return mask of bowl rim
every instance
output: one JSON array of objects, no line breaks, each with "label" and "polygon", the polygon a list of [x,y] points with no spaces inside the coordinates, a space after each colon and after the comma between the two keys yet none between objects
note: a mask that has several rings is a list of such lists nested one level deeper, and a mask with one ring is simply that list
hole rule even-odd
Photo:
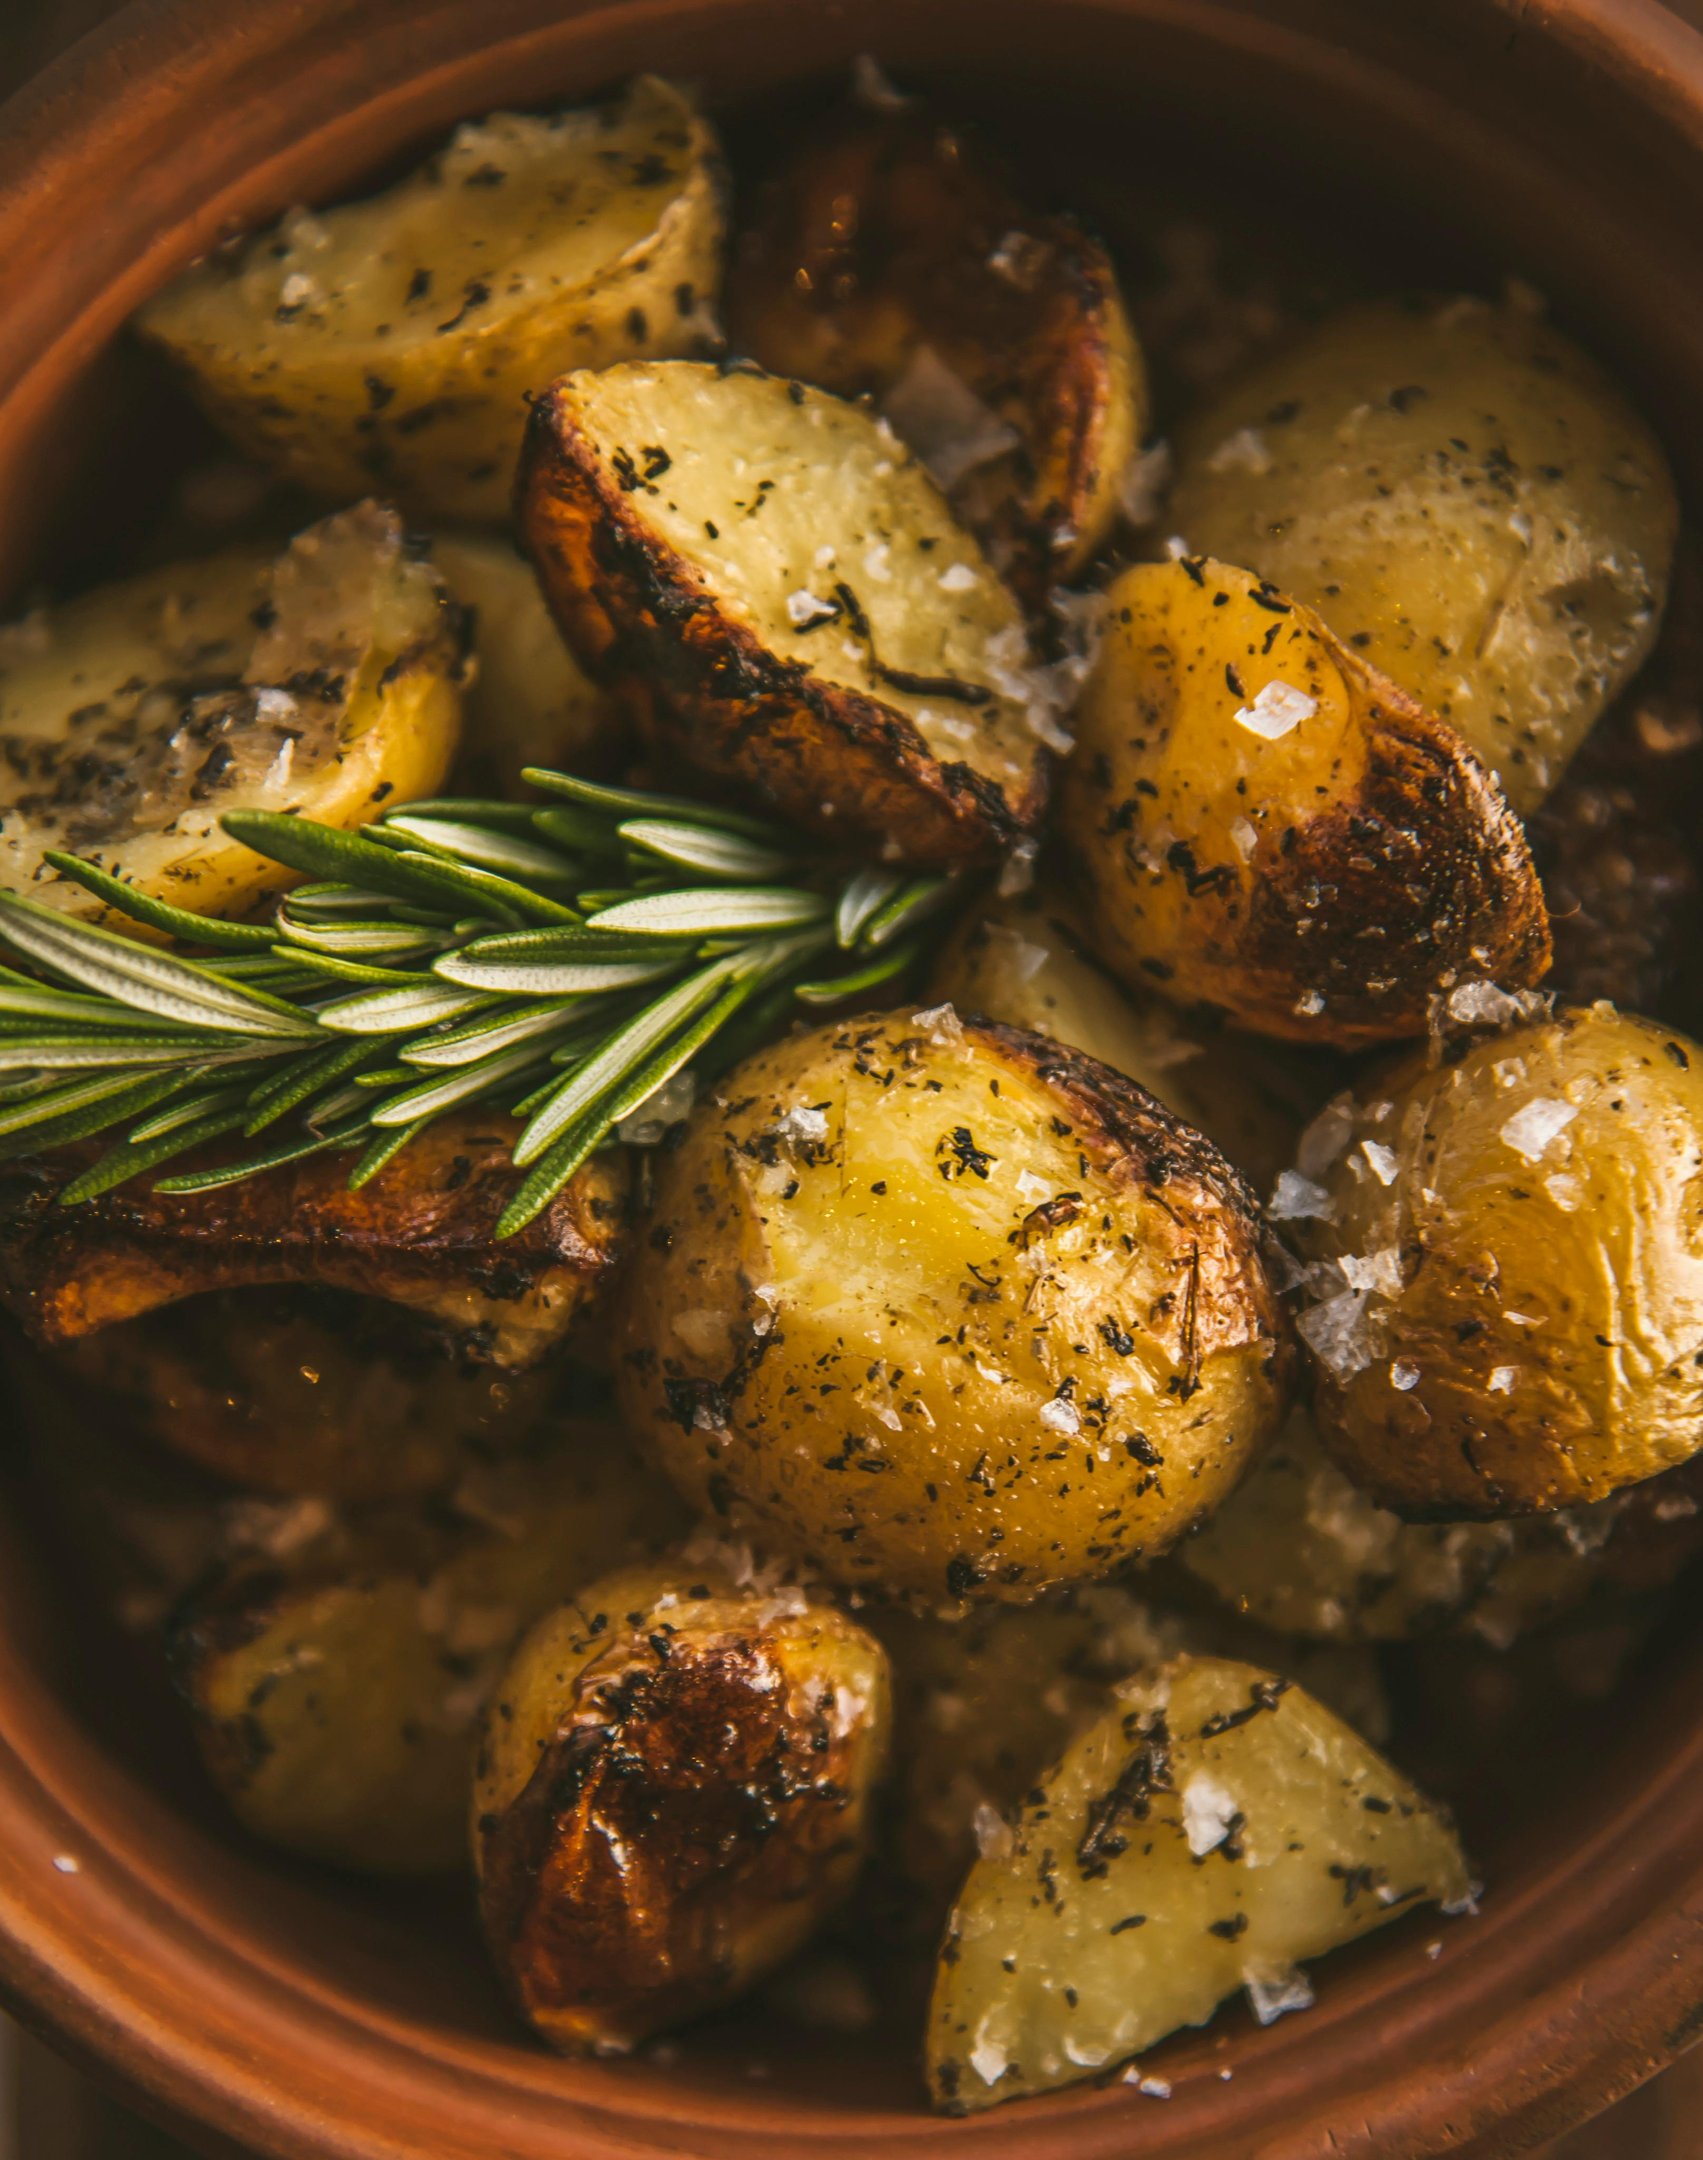
[{"label": "bowl rim", "polygon": [[[487,2160],[499,2123],[515,2160],[618,2160],[689,2151],[722,2160],[864,2160],[873,2141],[922,2158],[961,2140],[988,2160],[1017,2160],[1066,2128],[1083,2160],[1124,2150],[1126,2136],[1179,2159],[1258,2137],[1262,2160],[1433,2152],[1509,2154],[1616,2099],[1703,2034],[1703,1823],[1683,1803],[1703,1782],[1703,1719],[1696,1718],[1649,1785],[1621,1799],[1542,1881],[1499,1901],[1441,1959],[1461,1976],[1449,2001],[1389,1973],[1347,2006],[1322,2000],[1306,2029],[1335,2032],[1347,2065],[1314,2090],[1306,2056],[1277,2029],[1254,2037],[1192,2137],[1193,2096],[1180,2091],[1176,2136],[1120,2098],[1114,2129],[1108,2095],[1079,2091],[960,2122],[845,2111],[803,2127],[756,2092],[730,2097],[581,2073],[581,2066],[419,2033],[268,1961],[148,1858],[146,1796],[115,1789],[110,1805],[91,1808],[87,1778],[68,1795],[48,1764],[98,1757],[0,1630],[0,1990],[29,2025],[181,2127],[291,2160]],[[133,0],[0,108],[0,260],[9,264],[9,308],[0,314],[0,409],[20,434],[163,271],[211,235],[217,205],[188,210],[170,200],[170,142],[185,110],[241,109],[318,37],[352,37],[405,0],[284,0],[232,10],[228,0]],[[1481,0],[1608,80],[1703,160],[1703,33],[1654,0]],[[82,273],[39,278],[55,233],[97,201],[100,182],[134,172],[135,192]],[[1146,10],[1215,15],[1247,40],[1283,5],[1146,0]],[[493,36],[524,37],[538,16],[521,0],[481,0]],[[713,0],[607,0],[600,11],[668,19]],[[18,1526],[0,1521],[0,1577],[31,1567]],[[1522,1923],[1543,1898],[1569,1904],[1534,1949]],[[469,0],[420,0],[419,21],[464,12]],[[558,23],[598,15],[601,0],[563,0]],[[1399,2124],[1391,2113],[1393,2063],[1404,2087]],[[351,162],[359,121],[338,120]]]}]

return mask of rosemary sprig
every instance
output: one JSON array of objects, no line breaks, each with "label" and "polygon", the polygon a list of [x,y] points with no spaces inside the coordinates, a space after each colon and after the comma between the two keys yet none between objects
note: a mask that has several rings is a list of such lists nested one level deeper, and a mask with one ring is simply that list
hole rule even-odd
[{"label": "rosemary sprig", "polygon": [[452,798],[403,804],[357,835],[284,814],[231,813],[221,822],[233,839],[304,877],[264,925],[230,925],[146,898],[99,866],[56,853],[53,867],[156,934],[145,943],[0,891],[0,936],[30,967],[0,969],[0,1153],[12,1157],[110,1133],[112,1143],[58,1197],[73,1205],[157,1169],[212,1139],[239,1135],[255,1151],[161,1179],[159,1191],[192,1193],[326,1150],[354,1153],[349,1183],[358,1190],[439,1115],[481,1101],[523,1119],[513,1158],[526,1173],[496,1231],[505,1239],[531,1223],[615,1128],[687,1067],[803,1012],[861,995],[911,967],[956,888],[950,878],[865,868],[828,876],[796,838],[742,813],[528,768],[547,806]]}]

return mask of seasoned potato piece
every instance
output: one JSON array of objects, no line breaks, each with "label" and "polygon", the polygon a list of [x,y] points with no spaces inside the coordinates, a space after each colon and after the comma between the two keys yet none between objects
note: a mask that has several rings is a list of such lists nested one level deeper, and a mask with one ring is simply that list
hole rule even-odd
[{"label": "seasoned potato piece", "polygon": [[352,1502],[423,1493],[450,1481],[471,1452],[494,1457],[524,1443],[561,1381],[554,1367],[506,1376],[481,1363],[450,1361],[428,1323],[338,1291],[248,1288],[196,1297],[74,1340],[57,1355],[89,1392],[87,1411],[242,1485],[274,1493],[312,1493]]},{"label": "seasoned potato piece", "polygon": [[1314,1358],[1319,1430],[1339,1465],[1374,1498],[1410,1517],[1488,1517],[1575,1506],[1690,1460],[1703,1440],[1703,1227],[1696,1200],[1703,1159],[1703,1050],[1669,1031],[1600,1004],[1477,1041],[1440,1069],[1418,1060],[1382,1080],[1366,1100],[1330,1111],[1339,1152],[1322,1177],[1306,1227],[1312,1302],[1296,1323]]},{"label": "seasoned potato piece", "polygon": [[464,1356],[522,1370],[561,1345],[602,1288],[617,1256],[626,1214],[627,1172],[624,1154],[608,1149],[593,1157],[529,1229],[497,1246],[492,1231],[520,1176],[510,1157],[516,1128],[505,1118],[474,1108],[437,1119],[359,1193],[347,1190],[348,1157],[316,1156],[194,1195],[158,1195],[132,1186],[68,1210],[53,1204],[67,1171],[93,1152],[67,1150],[46,1162],[11,1164],[0,1171],[0,1300],[38,1340],[59,1345],[188,1297],[244,1286],[303,1282],[377,1298],[421,1314]]},{"label": "seasoned potato piece", "polygon": [[1254,1210],[1243,1184],[1215,1150],[1136,1086],[1080,1053],[1010,1028],[922,1014],[836,1023],[761,1052],[727,1075],[694,1114],[683,1144],[657,1164],[654,1216],[623,1298],[616,1378],[627,1412],[689,1496],[840,1581],[946,1598],[1030,1599],[1049,1585],[1100,1576],[1169,1544],[1220,1502],[1278,1415],[1284,1370]]},{"label": "seasoned potato piece", "polygon": [[1523,833],[1488,773],[1458,737],[1336,638],[1312,611],[1225,563],[1188,559],[1130,569],[1110,588],[1108,635],[1077,712],[1078,746],[1063,775],[1058,823],[1084,896],[1083,926],[1098,954],[1126,981],[1221,1007],[1234,1020],[1269,1035],[1349,1047],[1423,1033],[1430,998],[1465,974],[1527,985],[1550,963],[1544,902]]},{"label": "seasoned potato piece", "polygon": [[736,1995],[792,1954],[851,1888],[867,1843],[871,1796],[884,1768],[891,1712],[886,1658],[874,1640],[847,1617],[796,1592],[739,1591],[726,1576],[677,1562],[605,1576],[540,1623],[516,1653],[487,1719],[474,1796],[474,1848],[484,1929],[494,1960],[527,2018],[555,2048],[617,2050]]},{"label": "seasoned potato piece", "polygon": [[813,142],[771,180],[735,254],[727,298],[731,341],[766,367],[846,396],[873,395],[930,468],[1016,589],[1032,602],[1086,566],[1119,517],[1118,483],[1146,428],[1147,396],[1143,363],[1106,250],[1067,220],[1030,213],[963,136],[913,108],[879,115],[860,110]]},{"label": "seasoned potato piece", "polygon": [[1469,1628],[1500,1644],[1574,1606],[1598,1588],[1651,1588],[1670,1579],[1703,1541],[1693,1470],[1687,1466],[1584,1507],[1509,1521],[1420,1525],[1404,1522],[1357,1489],[1325,1454],[1310,1413],[1298,1408],[1222,1509],[1178,1549],[1178,1560],[1237,1612],[1284,1634],[1346,1643],[1405,1639],[1446,1627]]},{"label": "seasoned potato piece", "polygon": [[654,1550],[678,1528],[678,1517],[615,1428],[587,1425],[571,1428],[565,1444],[499,1466],[471,1464],[453,1496],[430,1507],[340,1519],[315,1499],[271,1507],[251,1529],[251,1549],[191,1600],[173,1625],[172,1657],[210,1773],[246,1827],[270,1843],[363,1870],[402,1874],[452,1868],[462,1857],[479,1718],[519,1635],[536,1617],[612,1561]]},{"label": "seasoned potato piece", "polygon": [[1472,1885],[1448,1820],[1339,1718],[1288,1681],[1235,1661],[1185,1657],[1116,1687],[1104,1715],[1073,1743],[1024,1804],[1007,1851],[986,1854],[971,1871],[952,1919],[929,2013],[928,2074],[936,2104],[958,2113],[1073,2082],[1146,2049],[1181,2025],[1200,2024],[1239,1986],[1271,1992],[1295,1981],[1294,1967],[1431,1900],[1464,1900]]},{"label": "seasoned potato piece", "polygon": [[925,470],[867,410],[778,378],[679,361],[568,376],[534,404],[517,495],[521,533],[551,605],[582,664],[640,700],[658,740],[704,770],[736,780],[791,820],[843,844],[879,844],[887,857],[942,864],[994,854],[1037,820],[1046,793],[1040,730],[1059,740],[1051,680],[1033,667],[1017,603],[951,514]]},{"label": "seasoned potato piece", "polygon": [[515,795],[523,767],[538,764],[584,774],[607,768],[618,748],[623,728],[615,701],[586,678],[555,628],[530,566],[505,540],[480,534],[443,532],[432,539],[432,558],[469,618],[472,671],[465,699],[465,727],[456,773],[471,793]]},{"label": "seasoned potato piece", "polygon": [[1334,632],[1456,730],[1498,778],[1513,807],[1525,814],[1545,796],[1594,720],[1651,649],[1667,587],[1678,518],[1674,486],[1658,442],[1591,361],[1526,309],[1460,300],[1383,302],[1344,311],[1259,368],[1195,417],[1183,437],[1169,523],[1195,551],[1246,564],[1322,614]]},{"label": "seasoned potato piece", "polygon": [[995,901],[963,925],[942,953],[932,976],[931,993],[967,1013],[993,1018],[1069,1044],[1135,1081],[1217,1144],[1232,1162],[1263,1190],[1291,1159],[1300,1127],[1323,1091],[1316,1078],[1282,1049],[1191,1022],[1158,996],[1127,990],[1090,958],[1064,895],[1043,887]]},{"label": "seasoned potato piece", "polygon": [[460,128],[445,149],[383,194],[324,211],[293,211],[276,227],[186,272],[139,313],[138,325],[186,370],[211,417],[247,452],[327,497],[344,499],[377,485],[417,513],[496,521],[506,513],[528,396],[569,367],[602,367],[634,355],[693,353],[711,342],[725,221],[715,134],[680,90],[647,75],[611,105],[541,116],[500,113]]},{"label": "seasoned potato piece", "polygon": [[234,810],[299,811],[331,826],[354,827],[377,815],[381,804],[432,792],[447,772],[461,729],[461,627],[438,574],[407,545],[394,512],[368,501],[306,529],[275,560],[252,548],[155,572],[98,591],[0,630],[0,884],[83,915],[104,913],[86,889],[43,865],[45,849],[91,855],[149,895],[210,914],[236,914],[288,877],[219,831],[220,816]]}]

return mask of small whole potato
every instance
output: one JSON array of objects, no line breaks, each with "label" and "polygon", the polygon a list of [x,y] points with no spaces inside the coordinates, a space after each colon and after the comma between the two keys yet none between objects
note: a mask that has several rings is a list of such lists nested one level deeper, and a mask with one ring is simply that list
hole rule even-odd
[{"label": "small whole potato", "polygon": [[1527,310],[1471,300],[1410,300],[1356,306],[1333,317],[1198,412],[1183,436],[1169,521],[1192,550],[1244,563],[1320,611],[1334,631],[1466,738],[1522,815],[1541,801],[1598,715],[1651,650],[1667,588],[1678,520],[1674,485],[1659,445],[1624,398],[1573,344]]},{"label": "small whole potato", "polygon": [[941,1598],[1029,1599],[1050,1585],[1099,1576],[1168,1545],[1221,1501],[1279,1414],[1285,1369],[1255,1211],[1245,1187],[1211,1144],[1106,1065],[1043,1038],[941,1009],[834,1023],[761,1052],[728,1074],[694,1115],[682,1145],[658,1164],[653,1219],[622,1297],[616,1373],[626,1413],[691,1499],[843,1582]]},{"label": "small whole potato", "polygon": [[1440,1067],[1416,1060],[1328,1115],[1335,1158],[1286,1195],[1305,1230],[1311,1301],[1296,1323],[1315,1364],[1315,1406],[1324,1443],[1351,1478],[1384,1505],[1410,1517],[1491,1517],[1577,1506],[1690,1460],[1703,1440],[1703,1050],[1673,1032],[1599,1002],[1477,1041]]},{"label": "small whole potato", "polygon": [[795,1952],[851,1887],[865,1852],[871,1797],[884,1769],[891,1713],[886,1656],[862,1627],[797,1590],[740,1590],[724,1572],[678,1559],[603,1577],[537,1625],[517,1652],[490,1710],[476,1778],[473,1839],[483,1927],[496,1964],[534,2028],[558,2049],[616,2051],[732,1997]]},{"label": "small whole potato", "polygon": [[1349,1048],[1424,1032],[1430,998],[1465,975],[1530,985],[1547,969],[1551,952],[1542,894],[1523,831],[1484,767],[1457,735],[1339,639],[1316,613],[1245,570],[1217,561],[1187,558],[1130,568],[1108,589],[1105,640],[1076,712],[1077,749],[1064,767],[1057,819],[1091,946],[1123,981],[1191,1004],[1206,1003],[1258,1033]]}]

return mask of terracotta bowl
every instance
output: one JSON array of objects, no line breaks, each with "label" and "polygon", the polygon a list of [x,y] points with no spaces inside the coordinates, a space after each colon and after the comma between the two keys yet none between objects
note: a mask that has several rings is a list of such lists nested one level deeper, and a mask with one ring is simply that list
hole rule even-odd
[{"label": "terracotta bowl", "polygon": [[[1318,2007],[1261,2032],[1237,2010],[1164,2050],[1169,2101],[1089,2088],[956,2124],[929,2119],[900,2046],[819,2040],[755,2014],[692,2037],[669,2062],[560,2063],[531,2048],[508,2020],[477,1954],[461,1893],[375,1890],[283,1864],[241,1841],[210,1802],[165,1707],[97,1633],[15,1481],[0,1488],[0,1978],[20,2012],[206,2146],[307,2160],[847,2160],[954,2152],[984,2160],[1205,2155],[1379,2160],[1524,2152],[1629,2088],[1703,2032],[1703,1653],[1678,1623],[1608,1708],[1581,1709],[1536,1753],[1509,1735],[1469,1800],[1466,1823],[1492,1888],[1479,1919],[1433,1928],[1417,1920],[1318,1968]],[[76,49],[6,112],[0,131],[0,586],[106,564],[161,499],[161,434],[116,338],[135,304],[228,225],[346,190],[469,113],[584,94],[646,66],[697,79],[717,104],[752,106],[755,133],[861,49],[940,78],[955,99],[1021,126],[1021,145],[1139,224],[1145,190],[1229,187],[1254,241],[1291,248],[1348,234],[1387,286],[1518,265],[1636,387],[1679,456],[1703,461],[1703,34],[1646,0],[1016,0],[166,0],[149,0]]]}]

